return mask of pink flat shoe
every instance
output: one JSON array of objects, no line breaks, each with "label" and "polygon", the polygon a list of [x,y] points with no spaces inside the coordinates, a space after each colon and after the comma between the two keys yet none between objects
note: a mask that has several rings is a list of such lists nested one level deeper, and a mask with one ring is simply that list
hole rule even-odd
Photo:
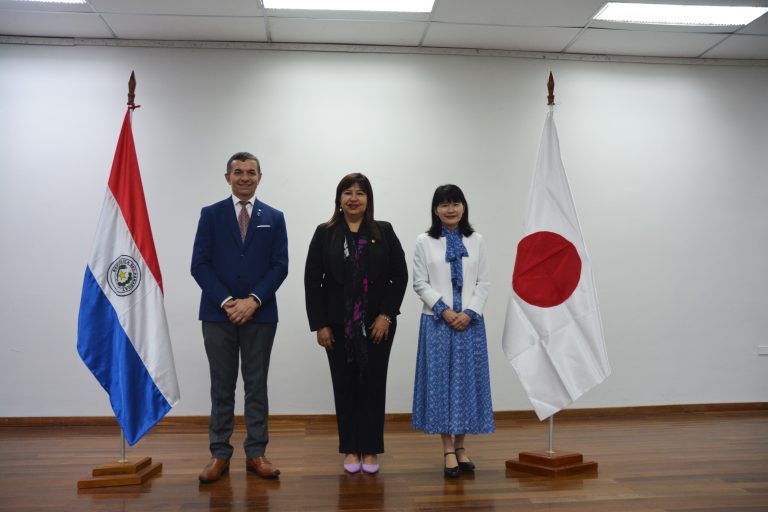
[{"label": "pink flat shoe", "polygon": [[363,463],[362,466],[362,470],[366,473],[370,474],[374,474],[378,473],[379,469],[379,465],[378,463],[374,464],[367,464]]},{"label": "pink flat shoe", "polygon": [[348,473],[352,474],[357,473],[361,470],[361,464],[362,463],[359,462],[355,463],[345,463],[343,464],[344,470]]}]

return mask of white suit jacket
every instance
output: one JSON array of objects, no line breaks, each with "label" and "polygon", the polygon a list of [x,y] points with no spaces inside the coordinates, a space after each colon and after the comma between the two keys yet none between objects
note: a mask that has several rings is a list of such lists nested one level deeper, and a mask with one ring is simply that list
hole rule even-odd
[{"label": "white suit jacket", "polygon": [[[433,315],[432,308],[441,298],[449,307],[453,307],[453,296],[451,280],[450,264],[445,261],[446,238],[435,239],[424,233],[417,237],[414,256],[413,287],[423,302],[423,313]],[[486,247],[482,235],[476,232],[469,237],[462,237],[462,241],[468,252],[468,257],[462,258],[463,278],[462,299],[462,310],[470,309],[482,316],[490,285]]]}]

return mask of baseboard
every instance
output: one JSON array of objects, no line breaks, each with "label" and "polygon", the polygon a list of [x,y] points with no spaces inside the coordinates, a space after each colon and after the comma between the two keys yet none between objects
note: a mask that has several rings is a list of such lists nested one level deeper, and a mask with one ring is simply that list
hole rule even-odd
[{"label": "baseboard", "polygon": [[[688,413],[749,413],[768,414],[768,402],[749,402],[743,403],[694,404],[681,404],[599,408],[567,409],[557,413],[557,419],[576,418],[635,416],[655,416]],[[98,426],[116,426],[117,422],[113,416],[78,416],[76,417],[0,417],[0,427]],[[274,424],[296,423],[305,424],[335,422],[335,414],[308,414],[270,415],[270,422]],[[172,415],[163,419],[156,427],[167,427],[208,426],[208,416],[178,416]],[[535,420],[536,416],[532,410],[522,411],[494,411],[495,420]],[[386,415],[386,421],[410,423],[411,413],[391,413]],[[236,418],[237,423],[242,424],[242,415]]]}]

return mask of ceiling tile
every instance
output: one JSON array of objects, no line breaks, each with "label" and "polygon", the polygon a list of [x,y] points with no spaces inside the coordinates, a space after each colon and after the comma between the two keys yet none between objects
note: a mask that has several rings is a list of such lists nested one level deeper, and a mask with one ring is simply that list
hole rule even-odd
[{"label": "ceiling tile", "polygon": [[0,11],[0,34],[9,35],[48,37],[113,38],[112,34],[98,14],[65,12],[61,13],[35,12]]},{"label": "ceiling tile", "polygon": [[206,17],[202,16],[138,15],[104,14],[103,17],[118,37],[122,39],[194,40],[209,41],[266,41],[266,31],[263,17]]},{"label": "ceiling tile", "polygon": [[604,0],[519,0],[515,1],[503,0],[437,0],[433,16],[433,21],[523,26],[572,27],[583,27],[604,3]]},{"label": "ceiling tile", "polygon": [[468,25],[437,23],[431,23],[422,46],[442,47],[496,49],[524,51],[559,52],[579,33],[579,29],[573,28],[547,28],[511,27],[484,25]]},{"label": "ceiling tile", "polygon": [[768,13],[767,13],[740,30],[737,32],[740,34],[767,35],[768,35]]},{"label": "ceiling tile", "polygon": [[732,35],[702,56],[706,58],[745,59],[768,59],[768,36],[748,35]]},{"label": "ceiling tile", "polygon": [[317,20],[298,18],[269,18],[271,37],[273,42],[287,42],[343,44],[391,45],[417,46],[426,27],[426,23],[420,22],[394,22],[350,20]]},{"label": "ceiling tile", "polygon": [[671,57],[696,57],[722,40],[725,36],[721,34],[709,34],[666,32],[646,32],[621,30],[587,29],[567,51],[571,53],[646,56]]},{"label": "ceiling tile", "polygon": [[133,0],[129,1],[121,0],[87,0],[99,12],[118,14],[165,14],[188,15],[231,16],[259,16],[263,14],[263,10],[257,0],[160,0]]}]

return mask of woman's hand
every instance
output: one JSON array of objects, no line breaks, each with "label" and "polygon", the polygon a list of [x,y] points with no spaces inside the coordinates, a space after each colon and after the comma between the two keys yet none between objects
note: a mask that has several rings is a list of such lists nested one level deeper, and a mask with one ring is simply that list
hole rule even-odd
[{"label": "woman's hand", "polygon": [[449,308],[442,313],[442,317],[447,324],[453,329],[459,331],[464,331],[471,321],[471,317],[462,311],[458,313]]},{"label": "woman's hand", "polygon": [[323,347],[329,350],[333,349],[334,341],[331,327],[322,327],[316,331],[317,339],[318,344]]},{"label": "woman's hand", "polygon": [[451,327],[458,331],[462,331],[466,329],[472,320],[470,316],[464,312],[459,312],[461,313],[457,313],[455,321]]},{"label": "woman's hand", "polygon": [[377,344],[387,339],[391,320],[387,315],[381,314],[380,313],[369,327],[371,341],[375,344]]}]

